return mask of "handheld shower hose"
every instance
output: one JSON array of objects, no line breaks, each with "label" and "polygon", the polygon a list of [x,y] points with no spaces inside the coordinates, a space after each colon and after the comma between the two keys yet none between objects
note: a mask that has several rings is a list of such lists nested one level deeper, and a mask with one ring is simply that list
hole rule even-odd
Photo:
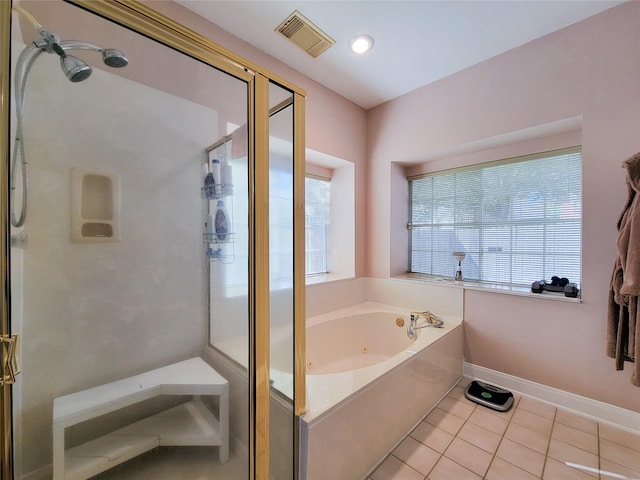
[{"label": "handheld shower hose", "polygon": [[[43,27],[27,10],[15,4],[11,7],[26,18],[40,34],[40,39],[25,47],[19,56],[16,64],[14,81],[16,120],[16,131],[11,165],[10,184],[11,225],[18,228],[23,226],[26,219],[28,196],[28,170],[25,155],[23,131],[24,105],[24,100],[27,78],[33,64],[40,54],[44,52],[57,54],[60,58],[61,68],[69,80],[73,82],[79,82],[89,77],[92,71],[91,67],[79,58],[67,54],[67,50],[89,50],[98,52],[102,54],[103,61],[108,67],[119,68],[124,67],[128,64],[128,60],[124,54],[117,49],[105,48],[86,42],[70,40],[61,42],[59,36]],[[14,202],[17,186],[17,170],[21,171],[21,199],[19,205],[19,215],[15,211]]]}]

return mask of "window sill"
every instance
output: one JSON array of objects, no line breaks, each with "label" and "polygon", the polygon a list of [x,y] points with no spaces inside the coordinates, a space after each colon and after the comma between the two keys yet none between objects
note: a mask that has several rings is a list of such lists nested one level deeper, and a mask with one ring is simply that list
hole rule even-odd
[{"label": "window sill", "polygon": [[337,274],[333,273],[327,273],[323,274],[318,274],[310,275],[305,277],[306,281],[305,282],[307,286],[311,285],[320,284],[330,283],[344,280],[353,279],[354,277],[350,275]]},{"label": "window sill", "polygon": [[470,290],[487,292],[511,295],[555,301],[560,301],[572,303],[581,303],[581,297],[567,297],[560,293],[549,292],[535,293],[525,287],[516,287],[487,282],[481,282],[470,280],[460,281],[456,281],[449,277],[437,277],[425,276],[413,273],[408,273],[392,277],[397,279],[448,286]]}]

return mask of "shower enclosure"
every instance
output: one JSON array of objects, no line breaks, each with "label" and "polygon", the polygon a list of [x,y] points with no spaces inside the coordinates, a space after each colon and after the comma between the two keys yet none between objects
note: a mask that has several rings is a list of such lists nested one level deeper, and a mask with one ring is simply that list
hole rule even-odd
[{"label": "shower enclosure", "polygon": [[173,2],[152,2],[153,9],[133,1],[24,1],[0,2],[2,134],[1,199],[3,304],[1,321],[2,359],[0,438],[1,479],[79,478],[297,479],[298,419],[304,411],[304,158],[304,91],[224,49],[172,19],[189,13]]}]

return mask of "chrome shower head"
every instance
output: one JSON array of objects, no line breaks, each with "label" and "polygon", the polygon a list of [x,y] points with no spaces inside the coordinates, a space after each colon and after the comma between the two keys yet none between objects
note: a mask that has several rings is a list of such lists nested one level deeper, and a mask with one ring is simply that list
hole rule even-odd
[{"label": "chrome shower head", "polygon": [[124,67],[128,65],[128,60],[122,52],[118,50],[110,48],[104,48],[102,52],[103,61],[107,66],[115,68],[120,68]]},{"label": "chrome shower head", "polygon": [[83,61],[76,57],[64,54],[66,55],[60,57],[60,65],[67,78],[72,82],[79,82],[88,78],[92,72],[92,68]]},{"label": "chrome shower head", "polygon": [[88,50],[98,52],[102,54],[103,62],[108,66],[114,68],[121,68],[128,65],[128,60],[124,54],[118,50],[110,48],[104,48],[87,42],[70,40],[64,41],[60,41],[58,36],[49,32],[43,28],[41,34],[42,38],[39,42],[35,44],[40,49],[49,53],[55,53],[60,56],[62,68],[68,79],[74,82],[78,82],[88,78],[92,70],[90,66],[78,58],[67,54],[66,52],[72,50]]}]

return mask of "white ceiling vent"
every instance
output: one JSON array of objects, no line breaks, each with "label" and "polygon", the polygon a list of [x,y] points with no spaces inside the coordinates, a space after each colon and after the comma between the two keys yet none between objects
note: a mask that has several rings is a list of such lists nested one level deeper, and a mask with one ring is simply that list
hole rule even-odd
[{"label": "white ceiling vent", "polygon": [[275,30],[285,36],[312,56],[317,57],[329,48],[335,44],[334,40],[312,23],[305,17],[301,13],[296,10],[279,25]]}]

